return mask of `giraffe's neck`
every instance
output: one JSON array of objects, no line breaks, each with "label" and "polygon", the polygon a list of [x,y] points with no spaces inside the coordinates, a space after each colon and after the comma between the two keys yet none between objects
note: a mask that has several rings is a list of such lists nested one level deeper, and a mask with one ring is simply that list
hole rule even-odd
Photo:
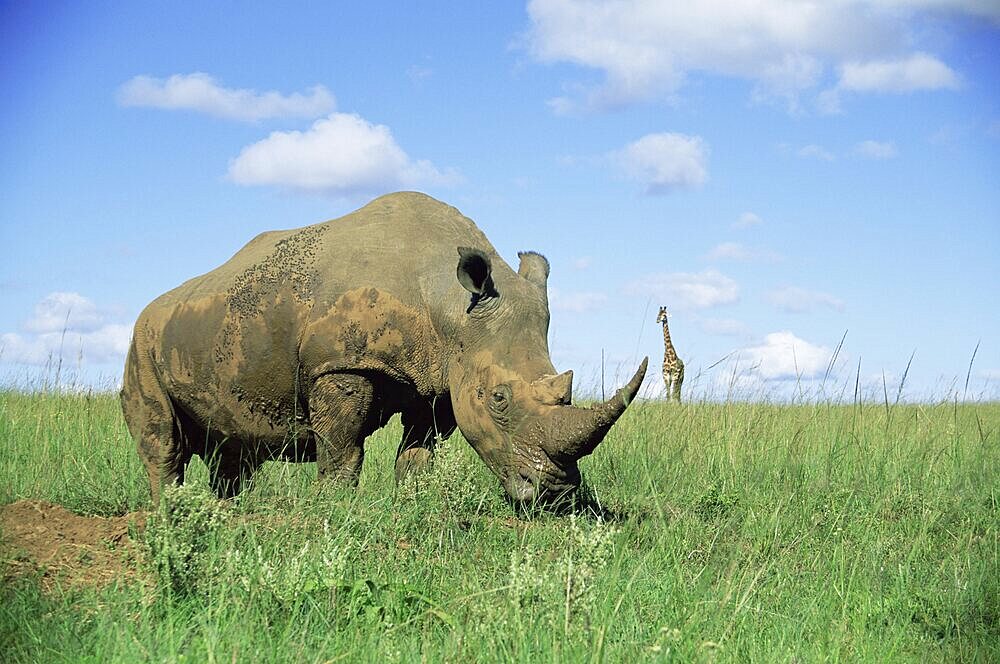
[{"label": "giraffe's neck", "polygon": [[672,362],[676,361],[677,357],[670,335],[667,321],[664,319],[663,326],[663,334],[665,350],[665,358],[667,362]]}]

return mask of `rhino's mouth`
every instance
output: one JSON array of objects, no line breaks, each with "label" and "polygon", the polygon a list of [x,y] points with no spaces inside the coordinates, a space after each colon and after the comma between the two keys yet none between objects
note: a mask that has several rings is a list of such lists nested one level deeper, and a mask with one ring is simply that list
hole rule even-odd
[{"label": "rhino's mouth", "polygon": [[505,489],[508,498],[515,506],[526,507],[533,505],[551,506],[560,504],[573,496],[577,490],[579,485],[570,484],[552,485],[542,485],[533,479],[517,473],[513,480],[507,482]]},{"label": "rhino's mouth", "polygon": [[516,472],[506,483],[505,490],[509,499],[514,503],[525,505],[533,502],[538,494],[537,485],[528,478]]},{"label": "rhino's mouth", "polygon": [[510,472],[504,484],[505,491],[512,502],[522,505],[536,503],[547,504],[558,503],[573,495],[581,483],[578,467],[574,464],[569,468],[563,468],[550,461],[540,468],[536,466],[530,469],[518,468]]}]

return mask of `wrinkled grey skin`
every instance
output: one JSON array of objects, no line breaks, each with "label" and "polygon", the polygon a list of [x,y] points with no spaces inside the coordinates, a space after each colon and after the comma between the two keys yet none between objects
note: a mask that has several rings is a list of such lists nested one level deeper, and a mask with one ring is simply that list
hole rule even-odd
[{"label": "wrinkled grey skin", "polygon": [[138,318],[126,364],[121,399],[126,421],[148,471],[154,502],[164,483],[180,483],[192,454],[201,454],[209,464],[213,488],[222,498],[237,494],[265,459],[317,461],[319,477],[356,482],[362,466],[365,437],[401,412],[404,432],[397,455],[397,479],[431,460],[436,435],[448,436],[457,426],[515,501],[547,500],[571,493],[580,483],[577,461],[594,449],[637,392],[646,368],[645,359],[633,379],[610,400],[589,409],[571,407],[572,371],[557,375],[548,354],[547,261],[537,253],[522,253],[517,274],[504,262],[478,228],[453,208],[417,192],[387,195],[340,219],[298,229],[260,234],[220,268],[187,282],[153,301]]}]

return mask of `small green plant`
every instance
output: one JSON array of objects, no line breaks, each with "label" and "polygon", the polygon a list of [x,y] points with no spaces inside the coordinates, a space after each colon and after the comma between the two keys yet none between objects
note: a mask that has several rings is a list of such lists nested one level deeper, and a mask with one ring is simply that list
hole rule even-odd
[{"label": "small green plant", "polygon": [[582,519],[572,514],[568,518],[568,531],[557,556],[546,561],[530,550],[512,553],[509,572],[508,599],[514,612],[529,611],[542,614],[547,609],[553,610],[548,617],[554,626],[560,626],[565,632],[573,623],[589,627],[591,615],[597,604],[596,589],[601,576],[614,556],[615,548],[614,540],[619,530],[600,519]]},{"label": "small green plant", "polygon": [[209,583],[212,550],[226,523],[226,511],[222,504],[201,487],[193,484],[167,487],[164,491],[157,510],[150,515],[145,532],[145,542],[160,588],[170,594],[187,595]]},{"label": "small green plant", "polygon": [[509,571],[508,598],[515,611],[529,609],[538,604],[542,603],[553,588],[553,579],[546,565],[538,560],[535,554],[530,551],[513,551],[511,557]]},{"label": "small green plant", "polygon": [[723,519],[739,505],[739,498],[737,494],[727,489],[721,483],[716,482],[701,495],[697,500],[695,508],[697,513],[705,520]]},{"label": "small green plant", "polygon": [[565,580],[562,585],[564,592],[564,616],[566,626],[572,617],[578,615],[588,617],[595,606],[596,601],[594,592],[598,579],[614,556],[614,538],[619,531],[599,518],[588,527],[581,526],[588,521],[571,514],[568,540],[569,546],[560,560],[560,576]]},{"label": "small green plant", "polygon": [[307,539],[299,545],[300,536],[293,532],[272,540],[266,550],[260,543],[255,546],[233,546],[222,556],[215,572],[216,577],[228,581],[228,586],[241,589],[251,597],[263,593],[285,603],[291,603],[308,594],[335,589],[343,585],[352,549],[351,543],[338,536],[328,521],[324,521],[321,535],[313,540]]},{"label": "small green plant", "polygon": [[453,518],[468,518],[480,513],[487,507],[494,507],[496,492],[493,487],[485,488],[481,481],[482,474],[478,459],[474,459],[458,435],[448,440],[439,440],[436,446],[434,458],[428,467],[410,475],[401,482],[398,495],[405,500],[418,500],[439,503],[441,512]]}]

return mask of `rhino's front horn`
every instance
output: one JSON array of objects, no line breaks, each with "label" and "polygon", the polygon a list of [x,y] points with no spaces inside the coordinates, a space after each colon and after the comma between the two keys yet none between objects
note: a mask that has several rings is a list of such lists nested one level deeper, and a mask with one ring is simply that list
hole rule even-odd
[{"label": "rhino's front horn", "polygon": [[614,396],[606,401],[590,408],[579,408],[571,406],[562,406],[546,415],[543,426],[542,445],[546,451],[553,459],[574,460],[590,454],[603,439],[611,427],[634,399],[640,387],[648,365],[648,357],[643,360],[635,374],[627,384],[618,390]]}]

